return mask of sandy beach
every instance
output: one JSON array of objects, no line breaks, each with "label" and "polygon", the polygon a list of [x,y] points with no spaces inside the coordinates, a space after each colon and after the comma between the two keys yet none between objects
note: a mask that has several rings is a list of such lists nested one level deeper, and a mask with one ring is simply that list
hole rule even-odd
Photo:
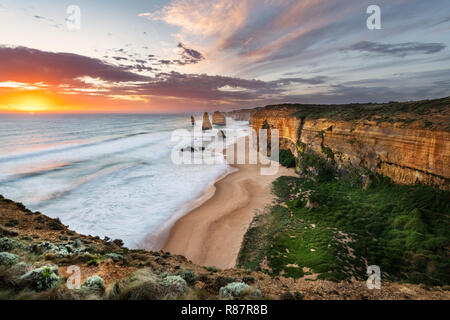
[{"label": "sandy beach", "polygon": [[237,164],[229,164],[238,170],[228,175],[214,184],[208,192],[213,195],[201,205],[188,213],[176,222],[172,228],[162,250],[183,255],[195,263],[206,266],[215,266],[223,269],[235,267],[243,238],[255,214],[273,202],[274,197],[271,191],[272,182],[281,176],[295,175],[294,170],[280,166],[277,175],[261,175],[260,170],[263,165]]}]

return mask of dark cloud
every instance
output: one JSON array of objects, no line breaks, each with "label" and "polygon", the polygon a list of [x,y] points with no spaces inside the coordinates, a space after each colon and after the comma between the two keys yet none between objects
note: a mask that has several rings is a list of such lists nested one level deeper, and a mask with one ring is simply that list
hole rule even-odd
[{"label": "dark cloud", "polygon": [[113,59],[115,59],[117,61],[122,61],[122,60],[126,61],[129,59],[125,57],[113,57]]},{"label": "dark cloud", "polygon": [[441,51],[445,49],[445,44],[441,43],[428,43],[410,42],[394,44],[386,44],[368,41],[361,41],[350,46],[347,50],[359,51],[382,54],[399,56],[400,57],[404,57],[408,55],[417,54],[433,54]]},{"label": "dark cloud", "polygon": [[181,54],[180,54],[182,58],[181,60],[186,64],[194,64],[199,62],[205,59],[205,57],[198,51],[187,47],[182,43],[180,42],[177,47],[181,49]]},{"label": "dark cloud", "polygon": [[158,62],[163,65],[169,65],[173,63],[171,60],[167,60],[164,59],[160,60]]},{"label": "dark cloud", "polygon": [[130,72],[123,68],[105,62],[97,59],[70,53],[57,53],[41,51],[24,47],[10,47],[0,46],[0,81],[36,82],[44,81],[51,84],[58,83],[67,83],[74,82],[74,79],[85,76],[102,79],[106,81],[116,82],[129,81],[141,81],[147,79],[146,77]]},{"label": "dark cloud", "polygon": [[[183,43],[179,43],[177,47],[178,48],[180,49],[179,56],[180,54],[180,58],[171,60],[166,59],[162,59],[158,60],[159,64],[168,66],[169,65],[175,65],[182,66],[192,64],[196,64],[204,60],[205,60],[205,58],[199,51],[186,47]],[[152,58],[152,55],[148,56]]]}]

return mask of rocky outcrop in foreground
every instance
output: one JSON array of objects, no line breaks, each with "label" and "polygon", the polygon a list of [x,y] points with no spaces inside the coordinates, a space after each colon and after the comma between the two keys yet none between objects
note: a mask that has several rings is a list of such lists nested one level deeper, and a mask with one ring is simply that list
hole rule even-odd
[{"label": "rocky outcrop in foreground", "polygon": [[405,103],[334,106],[291,105],[271,106],[258,110],[252,117],[253,128],[258,131],[267,123],[272,128],[279,129],[281,148],[290,149],[295,156],[300,157],[302,153],[316,154],[335,162],[340,169],[349,164],[365,168],[391,178],[395,183],[404,184],[421,183],[450,191],[450,98],[436,100]]},{"label": "rocky outcrop in foreground", "polygon": [[213,124],[216,125],[225,126],[226,124],[226,118],[224,114],[218,111],[214,112],[212,119]]},{"label": "rocky outcrop in foreground", "polygon": [[208,130],[212,129],[212,125],[210,121],[209,114],[206,112],[205,112],[203,117],[202,130]]},{"label": "rocky outcrop in foreground", "polygon": [[[426,289],[418,285],[394,283],[383,281],[381,290],[368,290],[365,281],[335,282],[320,280],[312,281],[280,277],[271,277],[264,273],[240,269],[220,270],[214,267],[204,267],[193,264],[184,257],[172,255],[167,252],[150,252],[143,250],[131,250],[124,247],[122,241],[82,235],[71,230],[57,219],[52,219],[38,212],[32,212],[21,204],[0,197],[0,291],[3,299],[51,299],[76,300],[81,299],[144,300],[167,299],[316,299],[446,299],[450,299],[450,292],[437,288]],[[67,278],[73,275],[74,266],[80,268],[81,286],[79,291],[67,288]]]}]

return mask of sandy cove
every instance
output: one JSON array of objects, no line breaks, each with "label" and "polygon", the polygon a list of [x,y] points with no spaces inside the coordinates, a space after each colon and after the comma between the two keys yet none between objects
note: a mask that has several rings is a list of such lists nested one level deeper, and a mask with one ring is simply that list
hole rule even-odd
[{"label": "sandy cove", "polygon": [[174,254],[180,254],[197,264],[208,266],[215,266],[223,269],[235,267],[244,236],[253,218],[257,212],[263,210],[274,201],[274,196],[271,191],[272,182],[281,176],[290,176],[295,175],[294,170],[280,166],[277,175],[261,175],[259,170],[263,167],[260,163],[256,165],[244,164],[229,164],[238,170],[217,181],[212,188],[213,195],[201,205],[178,220],[172,228],[163,249]]}]

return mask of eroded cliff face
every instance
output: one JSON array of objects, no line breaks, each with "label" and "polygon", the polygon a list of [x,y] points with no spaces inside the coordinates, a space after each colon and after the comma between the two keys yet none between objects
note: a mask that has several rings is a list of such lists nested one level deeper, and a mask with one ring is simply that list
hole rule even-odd
[{"label": "eroded cliff face", "polygon": [[317,155],[333,157],[338,166],[344,166],[350,163],[356,167],[364,167],[391,178],[395,182],[401,184],[408,184],[421,183],[437,187],[446,190],[450,190],[450,132],[442,130],[431,130],[409,126],[405,127],[402,123],[375,122],[366,120],[348,121],[335,121],[328,119],[304,119],[296,116],[296,111],[291,108],[266,108],[257,111],[251,119],[253,128],[258,132],[266,121],[271,127],[279,130],[281,148],[290,149],[297,158],[306,150]]}]

